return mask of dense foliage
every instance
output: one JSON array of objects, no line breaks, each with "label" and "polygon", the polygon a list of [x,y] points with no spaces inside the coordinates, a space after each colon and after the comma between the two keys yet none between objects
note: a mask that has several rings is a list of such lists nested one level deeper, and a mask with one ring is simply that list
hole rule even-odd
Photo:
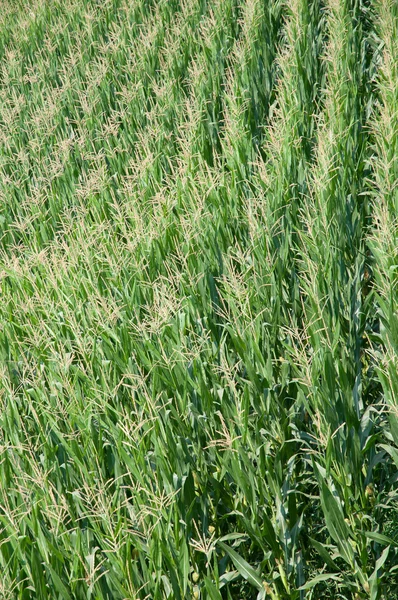
[{"label": "dense foliage", "polygon": [[107,0],[1,0],[0,17],[0,599],[186,600],[398,599],[398,289],[398,4],[391,0]]}]

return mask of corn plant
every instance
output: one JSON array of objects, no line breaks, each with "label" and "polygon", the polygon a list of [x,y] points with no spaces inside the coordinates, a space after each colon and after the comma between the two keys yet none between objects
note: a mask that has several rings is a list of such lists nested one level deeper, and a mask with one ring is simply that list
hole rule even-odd
[{"label": "corn plant", "polygon": [[103,0],[2,0],[0,20],[0,599],[62,600],[287,600],[346,599],[393,600],[398,597],[398,508],[397,333],[396,316],[398,96],[398,10],[394,0]]}]

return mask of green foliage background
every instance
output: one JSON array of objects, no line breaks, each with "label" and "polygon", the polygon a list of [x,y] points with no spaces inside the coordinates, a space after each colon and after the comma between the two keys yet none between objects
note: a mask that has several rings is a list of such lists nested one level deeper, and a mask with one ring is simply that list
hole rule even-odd
[{"label": "green foliage background", "polygon": [[0,16],[0,598],[52,600],[91,599],[212,600],[393,599],[398,597],[397,467],[398,463],[398,185],[398,4],[393,0],[38,0],[18,3],[2,0]]}]

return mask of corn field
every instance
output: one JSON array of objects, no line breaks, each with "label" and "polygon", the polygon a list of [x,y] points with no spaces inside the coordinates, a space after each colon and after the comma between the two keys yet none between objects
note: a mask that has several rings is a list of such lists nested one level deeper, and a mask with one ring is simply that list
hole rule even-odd
[{"label": "corn field", "polygon": [[396,600],[398,594],[398,2],[390,0],[0,0],[0,600]]}]

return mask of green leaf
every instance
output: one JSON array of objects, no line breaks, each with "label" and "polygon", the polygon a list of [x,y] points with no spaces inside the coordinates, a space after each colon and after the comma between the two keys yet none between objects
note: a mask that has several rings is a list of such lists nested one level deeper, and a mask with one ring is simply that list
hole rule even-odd
[{"label": "green leaf", "polygon": [[370,539],[380,544],[385,545],[398,546],[398,542],[387,536],[386,535],[375,532],[365,532],[365,536],[369,539]]},{"label": "green leaf", "polygon": [[222,600],[222,597],[219,591],[215,585],[209,577],[205,576],[204,579],[205,586],[206,590],[209,594],[210,600]]},{"label": "green leaf", "polygon": [[234,570],[235,571],[230,571],[221,575],[219,579],[220,583],[220,589],[226,584],[236,580],[237,579],[241,576],[238,571]]},{"label": "green leaf", "polygon": [[344,514],[334,495],[333,495],[324,481],[321,482],[321,503],[325,518],[327,528],[331,536],[337,545],[343,559],[353,568],[355,563],[354,552],[349,541],[350,532],[344,519]]},{"label": "green leaf", "polygon": [[72,600],[72,599],[66,587],[63,583],[56,571],[52,568],[50,564],[45,564],[46,571],[47,570],[50,574],[55,588],[58,592],[60,595],[62,600]]},{"label": "green leaf", "polygon": [[318,553],[323,561],[326,563],[329,568],[334,569],[338,573],[339,569],[329,554],[324,545],[320,543],[314,539],[310,537],[309,536],[309,540],[311,544]]},{"label": "green leaf", "polygon": [[398,468],[398,450],[391,446],[386,444],[381,444],[380,446],[390,455],[394,462],[397,468]]},{"label": "green leaf", "polygon": [[343,582],[343,578],[342,577],[332,573],[326,573],[317,576],[312,579],[298,589],[299,591],[303,591],[314,588],[317,584],[327,581],[332,580],[339,582]]},{"label": "green leaf", "polygon": [[218,542],[219,546],[229,555],[236,568],[242,577],[259,590],[263,590],[263,584],[262,580],[259,576],[255,569],[234,550],[222,542]]},{"label": "green leaf", "polygon": [[376,562],[375,568],[372,574],[369,578],[370,590],[370,600],[376,600],[378,595],[379,571],[383,566],[387,559],[390,550],[390,546],[387,546],[384,550],[379,558]]},{"label": "green leaf", "polygon": [[247,534],[239,533],[231,533],[221,537],[221,538],[217,541],[222,542],[233,540],[239,540],[243,541],[248,539],[248,535]]},{"label": "green leaf", "polygon": [[179,567],[180,576],[182,593],[185,595],[187,589],[189,576],[189,553],[187,544],[184,538],[180,542]]}]

